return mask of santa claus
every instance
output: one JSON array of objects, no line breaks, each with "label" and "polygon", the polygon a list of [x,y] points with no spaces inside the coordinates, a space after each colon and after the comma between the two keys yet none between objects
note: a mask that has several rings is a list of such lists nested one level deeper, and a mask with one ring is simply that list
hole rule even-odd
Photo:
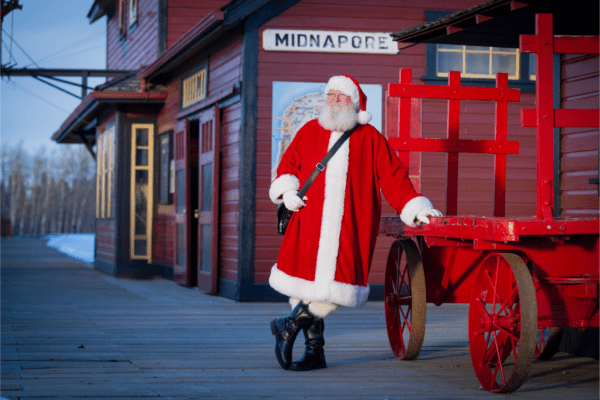
[{"label": "santa claus", "polygon": [[[428,216],[441,216],[428,199],[415,191],[402,164],[381,133],[368,124],[372,117],[366,110],[366,96],[353,78],[347,75],[333,76],[326,86],[327,104],[318,118],[308,122],[299,130],[284,154],[277,170],[277,175],[271,184],[269,194],[272,201],[277,204],[284,203],[285,207],[294,212],[287,227],[277,262],[272,268],[269,281],[272,288],[289,297],[292,308],[290,315],[271,321],[271,329],[276,338],[276,357],[282,368],[294,370],[308,370],[326,367],[323,345],[324,317],[339,306],[357,307],[365,304],[369,294],[368,276],[378,231],[381,214],[381,193],[400,214],[401,221],[410,226],[429,222]],[[356,126],[355,130],[330,160],[325,169],[313,182],[304,198],[297,197],[298,191],[328,151],[343,134]],[[292,347],[299,330],[304,330],[306,349],[299,361],[292,363]]]}]

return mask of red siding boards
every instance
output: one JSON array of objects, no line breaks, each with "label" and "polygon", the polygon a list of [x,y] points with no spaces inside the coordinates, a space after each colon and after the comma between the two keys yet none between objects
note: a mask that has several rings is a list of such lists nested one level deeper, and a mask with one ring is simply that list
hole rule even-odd
[{"label": "red siding boards", "polygon": [[158,44],[157,0],[139,0],[138,5],[138,10],[137,23],[126,27],[123,36],[119,32],[119,13],[115,12],[112,18],[108,21],[107,34],[107,69],[120,69],[133,70],[152,63],[157,58]]},{"label": "red siding boards", "polygon": [[[598,162],[599,132],[598,128],[563,128],[561,142],[561,215],[577,217],[595,216],[599,214],[600,205],[597,186],[588,182],[592,178],[597,178],[599,169]],[[599,55],[566,54],[562,56],[562,64],[561,68],[562,84],[561,92],[562,100],[562,108],[581,109],[597,109],[599,105]]]},{"label": "red siding boards", "polygon": [[186,33],[203,18],[211,12],[216,11],[229,2],[225,0],[206,0],[200,1],[178,0],[168,0],[167,13],[167,49]]},{"label": "red siding boards", "polygon": [[232,281],[237,281],[237,269],[239,234],[238,226],[239,180],[239,144],[240,130],[241,104],[237,103],[222,110],[221,135],[221,146],[222,150],[221,161],[221,218],[220,259],[220,277]]},{"label": "red siding boards", "polygon": [[115,241],[116,233],[116,225],[114,219],[98,219],[96,223],[96,242],[95,257],[111,263],[115,263],[116,245]]}]

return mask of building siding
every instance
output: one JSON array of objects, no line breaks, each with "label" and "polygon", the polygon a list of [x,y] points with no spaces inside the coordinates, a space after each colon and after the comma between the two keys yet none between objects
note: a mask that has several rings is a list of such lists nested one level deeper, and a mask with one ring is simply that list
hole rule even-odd
[{"label": "building siding", "polygon": [[158,0],[138,0],[138,14],[137,23],[131,26],[127,26],[124,35],[119,34],[119,17],[117,10],[108,21],[107,32],[107,69],[118,69],[135,70],[148,65],[155,61],[158,56]]},{"label": "building siding", "polygon": [[96,237],[95,258],[97,258],[114,264],[116,261],[115,257],[116,253],[116,219],[98,219],[96,222]]},{"label": "building siding", "polygon": [[[598,186],[589,183],[590,178],[597,178],[599,173],[598,167],[599,133],[598,128],[563,128],[561,140],[561,215],[572,217],[598,216],[600,207],[598,192]],[[599,55],[568,54],[562,57],[562,86],[561,90],[562,108],[593,109],[599,109]]]},{"label": "building siding", "polygon": [[167,49],[186,33],[195,25],[207,15],[211,12],[216,11],[229,2],[225,0],[204,0],[200,1],[178,0],[169,0],[167,7]]}]

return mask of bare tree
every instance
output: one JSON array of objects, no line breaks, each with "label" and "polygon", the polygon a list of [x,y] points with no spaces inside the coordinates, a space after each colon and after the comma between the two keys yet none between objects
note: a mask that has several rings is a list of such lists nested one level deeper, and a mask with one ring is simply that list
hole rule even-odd
[{"label": "bare tree", "polygon": [[13,235],[33,234],[93,232],[95,225],[95,175],[95,163],[83,146],[60,146],[58,150],[48,153],[44,148],[32,156],[23,150],[23,145],[12,146],[2,146],[2,161],[0,186],[3,218],[10,218]]}]

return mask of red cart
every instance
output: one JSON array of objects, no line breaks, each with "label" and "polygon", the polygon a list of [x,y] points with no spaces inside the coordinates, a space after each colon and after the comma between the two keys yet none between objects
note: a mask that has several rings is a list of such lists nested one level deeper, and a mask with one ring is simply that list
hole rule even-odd
[{"label": "red cart", "polygon": [[[450,72],[448,86],[412,85],[412,70],[401,70],[399,84],[389,84],[388,96],[399,98],[399,136],[388,138],[390,145],[397,151],[405,166],[409,166],[409,151],[432,151],[448,153],[447,216],[431,218],[431,224],[415,228],[405,227],[398,217],[382,217],[379,233],[399,238],[391,246],[385,276],[385,311],[389,341],[396,357],[405,360],[417,358],[423,343],[426,318],[426,303],[469,303],[469,345],[473,367],[481,385],[490,392],[511,392],[519,388],[526,379],[534,358],[550,358],[557,349],[564,327],[599,327],[598,289],[599,281],[599,218],[557,218],[552,212],[554,169],[553,128],[570,126],[599,127],[599,110],[553,109],[553,53],[598,53],[599,37],[553,37],[552,32],[552,14],[537,14],[536,19],[536,35],[521,35],[520,51],[537,53],[536,109],[521,111],[521,126],[537,126],[537,214],[530,218],[505,218],[506,154],[518,154],[518,142],[507,141],[507,101],[520,101],[520,91],[508,88],[507,74],[498,74],[496,88],[462,87],[459,72]],[[494,218],[456,216],[457,202],[458,155],[462,152],[495,154]],[[496,138],[489,141],[462,140],[458,137],[460,100],[493,100],[496,105]],[[448,99],[448,139],[411,138],[411,101],[415,98]]]}]

